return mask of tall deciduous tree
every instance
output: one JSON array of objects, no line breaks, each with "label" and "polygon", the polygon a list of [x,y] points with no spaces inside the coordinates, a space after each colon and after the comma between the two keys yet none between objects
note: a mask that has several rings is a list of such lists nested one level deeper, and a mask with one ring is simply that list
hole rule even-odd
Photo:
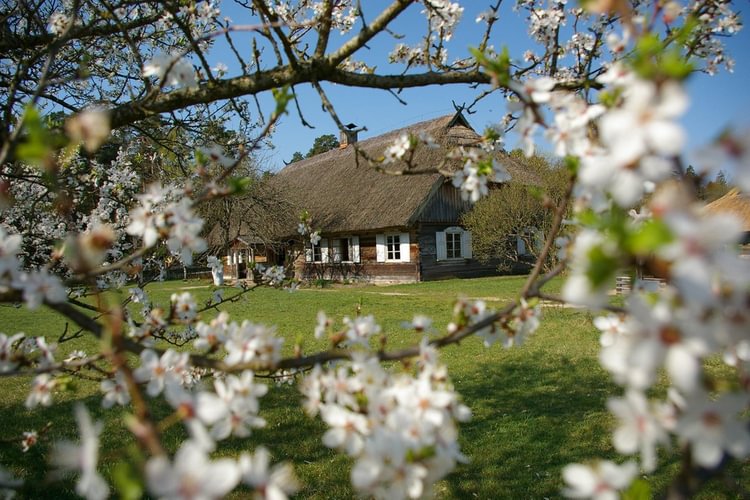
[{"label": "tall deciduous tree", "polygon": [[[496,261],[501,270],[508,271],[522,264],[528,265],[536,260],[555,217],[554,210],[565,198],[565,192],[571,173],[561,165],[541,156],[525,158],[520,151],[515,151],[510,154],[527,172],[531,180],[525,183],[513,179],[492,189],[488,196],[477,202],[472,210],[463,217],[462,221],[472,233],[473,255],[484,262]],[[554,253],[547,255],[546,269],[550,269],[556,260]]]}]

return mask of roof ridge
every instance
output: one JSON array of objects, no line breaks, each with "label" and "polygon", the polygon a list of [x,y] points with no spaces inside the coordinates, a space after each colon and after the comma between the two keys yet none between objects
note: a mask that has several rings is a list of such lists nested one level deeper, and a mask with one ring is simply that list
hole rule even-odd
[{"label": "roof ridge", "polygon": [[[408,125],[401,128],[389,131],[382,134],[357,141],[358,147],[365,148],[388,136],[397,136],[411,129],[427,128],[431,124],[440,122],[442,120],[448,120],[447,126],[459,113],[442,115],[433,119],[425,120]],[[347,148],[334,148],[328,151],[288,164],[277,173],[279,174],[286,173],[294,171],[316,163],[334,155],[355,150]],[[465,123],[469,122],[464,118]]]}]

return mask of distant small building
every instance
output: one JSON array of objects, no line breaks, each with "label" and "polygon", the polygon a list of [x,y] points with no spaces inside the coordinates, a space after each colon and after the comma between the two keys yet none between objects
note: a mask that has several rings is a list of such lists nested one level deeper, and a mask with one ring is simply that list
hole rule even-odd
[{"label": "distant small building", "polygon": [[[463,200],[459,191],[451,183],[451,179],[437,173],[412,175],[402,175],[395,170],[388,173],[379,172],[361,159],[357,160],[352,142],[372,157],[381,157],[388,146],[404,133],[427,133],[438,143],[436,148],[420,146],[415,151],[411,162],[421,168],[433,168],[442,163],[449,148],[461,145],[467,147],[476,146],[480,138],[460,112],[414,125],[359,142],[353,125],[341,147],[288,165],[275,176],[274,183],[286,192],[295,205],[308,211],[313,220],[313,229],[320,230],[321,242],[313,247],[308,240],[304,249],[298,249],[299,258],[295,266],[296,274],[301,278],[342,279],[358,279],[374,282],[412,282],[454,277],[474,277],[497,274],[497,263],[482,263],[472,257],[472,234],[460,224],[461,216],[471,208],[471,203]],[[528,174],[507,155],[501,154],[501,160],[513,177],[523,182]],[[461,168],[457,161],[450,168]]]},{"label": "distant small building", "polygon": [[230,279],[246,279],[251,277],[252,273],[249,269],[254,265],[261,264],[275,264],[277,257],[277,253],[273,247],[258,239],[236,237],[230,244],[225,257],[223,257],[224,267],[224,277]]}]

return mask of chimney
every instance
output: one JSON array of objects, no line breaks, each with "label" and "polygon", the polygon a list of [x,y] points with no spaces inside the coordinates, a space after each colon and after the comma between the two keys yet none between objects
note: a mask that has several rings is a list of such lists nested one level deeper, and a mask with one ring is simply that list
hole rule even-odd
[{"label": "chimney", "polygon": [[342,149],[346,148],[350,144],[355,144],[358,140],[358,131],[365,131],[368,129],[365,127],[357,127],[354,123],[350,123],[344,126],[346,127],[340,131],[340,148]]}]

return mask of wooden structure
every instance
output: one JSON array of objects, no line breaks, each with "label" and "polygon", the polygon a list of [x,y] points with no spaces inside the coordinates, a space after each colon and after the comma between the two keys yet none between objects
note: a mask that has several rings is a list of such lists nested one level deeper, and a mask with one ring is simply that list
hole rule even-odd
[{"label": "wooden structure", "polygon": [[224,265],[224,275],[225,279],[250,279],[252,274],[249,269],[258,264],[275,264],[276,258],[276,254],[273,250],[273,248],[258,240],[254,241],[248,241],[244,238],[240,237],[236,237],[230,244],[226,255],[222,258]]},{"label": "wooden structure", "polygon": [[[289,165],[275,176],[274,181],[300,209],[307,210],[311,216],[313,230],[320,230],[321,242],[313,247],[308,241],[304,250],[297,249],[300,256],[295,265],[297,276],[308,279],[356,279],[374,282],[410,282],[455,277],[478,277],[497,273],[497,263],[483,264],[472,257],[471,234],[460,225],[461,216],[471,208],[448,178],[436,173],[412,175],[393,175],[399,170],[406,168],[405,164],[392,164],[392,175],[378,172],[361,159],[357,160],[351,137],[348,145]],[[418,146],[411,161],[417,170],[434,167],[444,160],[447,150],[456,146],[475,147],[479,137],[459,112],[359,142],[356,146],[374,157],[379,157],[402,134],[430,134],[439,147]],[[499,158],[513,177],[523,181],[529,175],[507,155],[501,154]],[[448,168],[461,168],[457,161]]]},{"label": "wooden structure", "polygon": [[740,242],[741,246],[741,255],[746,258],[750,258],[750,196],[741,192],[735,188],[720,198],[710,203],[704,207],[705,213],[712,214],[729,214],[738,218],[742,225],[743,236]]}]

